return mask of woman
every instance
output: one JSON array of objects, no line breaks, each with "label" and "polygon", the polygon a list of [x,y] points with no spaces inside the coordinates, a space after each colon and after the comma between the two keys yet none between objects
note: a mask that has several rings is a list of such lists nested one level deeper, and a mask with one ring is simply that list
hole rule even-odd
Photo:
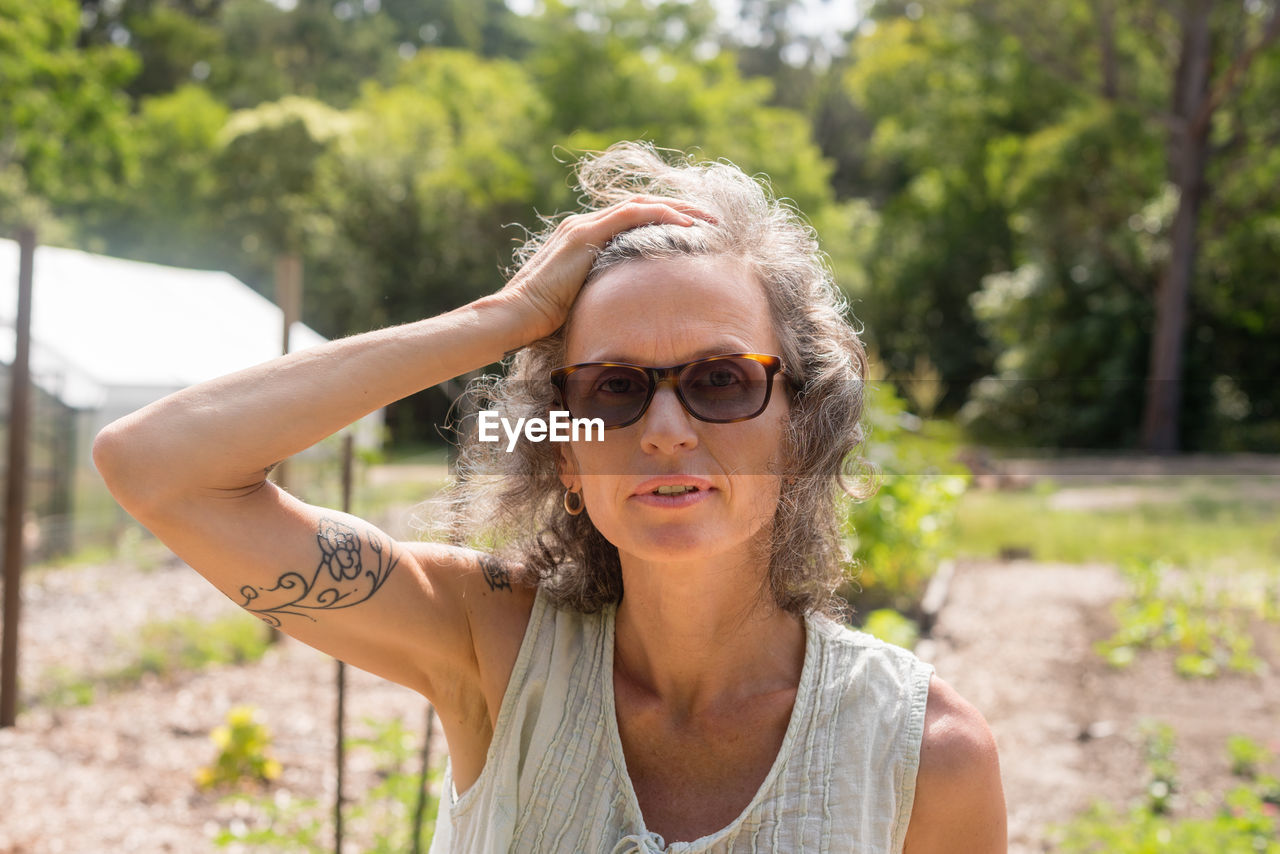
[{"label": "woman", "polygon": [[[449,742],[450,764],[433,851],[827,851],[989,854],[1005,850],[1005,812],[994,743],[983,717],[913,656],[827,620],[839,574],[835,503],[842,461],[858,443],[865,358],[807,228],[736,168],[723,164],[666,163],[647,147],[624,143],[580,164],[579,181],[590,205],[530,243],[518,271],[501,291],[441,316],[340,340],[177,393],[109,426],[95,442],[95,460],[119,502],[238,604],[318,649],[419,691],[436,706]],[[561,442],[472,438],[456,500],[470,519],[458,533],[488,531],[502,553],[423,542],[398,543],[359,519],[301,503],[265,480],[272,465],[394,400],[496,361],[519,350],[508,379],[491,390],[493,414],[509,421],[561,409],[606,428]]]}]

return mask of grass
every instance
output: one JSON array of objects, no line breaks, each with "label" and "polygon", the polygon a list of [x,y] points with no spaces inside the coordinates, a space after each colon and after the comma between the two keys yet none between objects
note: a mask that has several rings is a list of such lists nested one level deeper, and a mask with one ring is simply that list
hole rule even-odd
[{"label": "grass", "polygon": [[115,691],[125,690],[139,684],[148,674],[164,677],[217,665],[242,664],[259,660],[270,645],[268,632],[259,620],[246,614],[235,613],[209,622],[190,618],[150,622],[143,625],[132,642],[135,648],[128,663],[103,673],[85,674],[61,667],[51,669],[42,681],[49,686],[31,704],[53,706],[88,705],[94,702],[100,690]]},{"label": "grass", "polygon": [[447,469],[449,460],[449,451],[445,446],[434,444],[408,444],[385,449],[383,462],[388,465],[437,465]]},{"label": "grass", "polygon": [[1011,548],[1043,561],[1124,563],[1137,560],[1160,559],[1181,567],[1211,570],[1267,569],[1275,573],[1280,567],[1280,500],[1267,500],[1247,495],[1256,478],[1149,478],[1138,481],[1114,481],[1090,486],[1102,489],[1141,489],[1144,499],[1130,506],[1093,509],[1056,509],[1052,497],[1062,486],[1052,481],[1041,481],[1033,490],[1014,492],[973,490],[964,496],[956,513],[956,555],[963,557],[997,557]]},{"label": "grass", "polygon": [[1264,662],[1255,654],[1251,620],[1280,620],[1280,493],[1274,480],[1252,477],[1166,477],[1106,481],[1090,478],[1084,487],[1074,478],[1070,494],[1052,480],[1039,480],[1032,489],[1018,492],[971,491],[964,496],[956,513],[957,556],[990,558],[1011,554],[1042,561],[1111,563],[1121,568],[1133,589],[1112,606],[1118,630],[1095,648],[1113,667],[1126,667],[1142,649],[1172,649],[1177,653],[1174,668],[1182,677],[1213,677],[1229,671],[1260,673]]},{"label": "grass", "polygon": [[115,546],[105,543],[98,543],[79,547],[70,553],[58,556],[38,563],[34,563],[24,568],[24,572],[38,572],[94,565],[110,562],[117,556],[119,550]]}]

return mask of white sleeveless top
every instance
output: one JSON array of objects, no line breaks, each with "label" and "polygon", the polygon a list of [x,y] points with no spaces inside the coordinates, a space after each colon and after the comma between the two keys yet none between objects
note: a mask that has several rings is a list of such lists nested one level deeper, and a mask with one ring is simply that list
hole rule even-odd
[{"label": "white sleeveless top", "polygon": [[719,831],[690,842],[667,842],[646,828],[626,768],[616,721],[612,674],[615,605],[593,615],[557,609],[539,589],[502,704],[481,776],[459,797],[447,767],[431,854],[578,852],[611,854],[781,852],[842,852],[846,854],[900,854],[914,799],[929,681],[934,668],[907,651],[818,616],[807,616],[804,663],[793,710],[778,756],[760,789],[738,818]]}]

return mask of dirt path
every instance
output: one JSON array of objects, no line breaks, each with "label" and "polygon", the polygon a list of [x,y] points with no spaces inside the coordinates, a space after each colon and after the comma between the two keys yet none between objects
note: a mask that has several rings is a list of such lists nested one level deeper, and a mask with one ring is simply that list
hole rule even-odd
[{"label": "dirt path", "polygon": [[1110,567],[1014,562],[963,562],[957,570],[931,645],[921,651],[947,680],[988,718],[999,746],[1009,817],[1011,854],[1054,851],[1051,824],[1063,822],[1099,798],[1120,806],[1141,797],[1147,781],[1139,725],[1146,718],[1170,723],[1178,736],[1176,755],[1183,795],[1176,806],[1193,813],[1200,808],[1192,795],[1198,791],[1223,792],[1232,785],[1225,753],[1226,736],[1239,732],[1280,750],[1276,711],[1280,706],[1280,685],[1274,669],[1280,661],[1280,632],[1275,625],[1257,626],[1259,653],[1271,663],[1271,673],[1260,676],[1227,675],[1214,680],[1187,681],[1174,674],[1169,654],[1145,653],[1126,671],[1112,670],[1092,649],[1092,643],[1111,634],[1110,602],[1127,591],[1121,577]]}]

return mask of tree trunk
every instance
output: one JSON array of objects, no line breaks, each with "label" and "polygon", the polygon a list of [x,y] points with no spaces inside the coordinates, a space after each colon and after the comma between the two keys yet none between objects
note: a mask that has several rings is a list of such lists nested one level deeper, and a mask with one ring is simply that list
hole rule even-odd
[{"label": "tree trunk", "polygon": [[1173,122],[1168,145],[1169,167],[1180,195],[1171,233],[1170,259],[1157,293],[1155,323],[1152,337],[1141,439],[1143,449],[1158,453],[1173,453],[1179,449],[1179,413],[1182,395],[1182,364],[1190,291],[1194,279],[1198,249],[1197,228],[1201,206],[1207,192],[1205,177],[1210,153],[1209,140],[1212,112],[1205,109],[1210,95],[1212,44],[1209,16],[1211,3],[1201,0],[1188,0],[1183,7],[1181,18],[1181,52],[1174,89]]}]

